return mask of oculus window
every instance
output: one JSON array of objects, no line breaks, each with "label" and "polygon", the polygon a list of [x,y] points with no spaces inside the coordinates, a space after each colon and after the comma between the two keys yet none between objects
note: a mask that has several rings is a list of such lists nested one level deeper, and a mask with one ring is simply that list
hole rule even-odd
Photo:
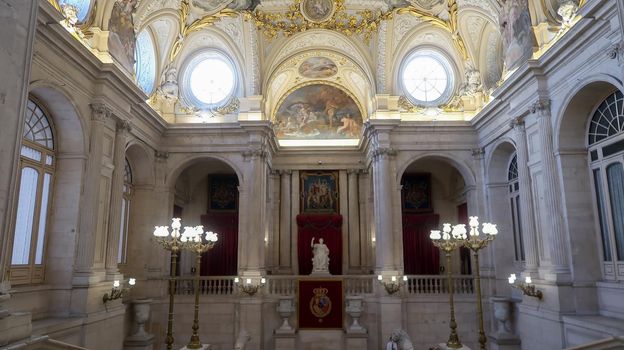
[{"label": "oculus window", "polygon": [[151,35],[147,30],[142,30],[137,37],[135,52],[135,68],[137,84],[148,96],[153,91],[156,77],[156,56],[154,42]]},{"label": "oculus window", "polygon": [[183,90],[184,96],[190,104],[200,108],[214,108],[226,105],[232,97],[235,91],[237,83],[235,70],[232,62],[226,55],[214,50],[202,52],[194,56],[187,64],[184,70],[183,83]]},{"label": "oculus window", "polygon": [[426,106],[438,106],[446,103],[450,98],[454,89],[454,72],[449,61],[444,55],[437,51],[430,49],[417,49],[409,54],[402,65],[400,75],[400,81],[403,91],[406,95],[415,105]]}]

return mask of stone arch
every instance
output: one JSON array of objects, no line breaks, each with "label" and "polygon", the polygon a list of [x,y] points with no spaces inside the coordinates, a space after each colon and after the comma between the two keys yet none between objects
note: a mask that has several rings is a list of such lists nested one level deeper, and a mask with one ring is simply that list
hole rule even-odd
[{"label": "stone arch", "polygon": [[127,145],[126,152],[126,157],[128,160],[132,169],[133,185],[144,186],[154,185],[155,181],[154,176],[153,165],[154,161],[153,152],[149,152],[148,147],[138,141],[132,141]]},{"label": "stone arch", "polygon": [[173,188],[177,180],[184,170],[185,170],[191,166],[207,160],[215,160],[224,163],[228,166],[234,171],[238,178],[239,186],[243,186],[241,185],[244,184],[244,180],[243,173],[239,166],[230,159],[214,154],[203,154],[199,155],[194,155],[181,160],[171,167],[168,173],[166,180],[166,184],[168,188]]},{"label": "stone arch", "polygon": [[456,169],[461,174],[466,185],[466,187],[472,187],[476,186],[476,177],[473,170],[463,161],[449,154],[441,152],[431,152],[427,153],[416,155],[409,158],[400,165],[397,172],[396,183],[400,183],[403,176],[409,166],[418,161],[428,158],[441,160],[447,163]]},{"label": "stone arch", "polygon": [[[587,146],[587,134],[592,115],[599,104],[609,95],[618,89],[622,90],[622,83],[617,79],[608,75],[597,75],[588,78],[578,84],[576,88],[569,92],[559,110],[554,122],[554,145],[560,169],[565,169],[561,174],[561,189],[564,211],[575,215],[565,215],[571,251],[583,251],[583,254],[571,254],[572,269],[575,281],[594,282],[602,279],[602,269],[601,265],[599,227],[595,213],[596,203],[593,186],[593,182],[589,165]],[[593,302],[590,300],[579,300],[579,303]]]},{"label": "stone arch", "polygon": [[490,152],[486,162],[487,176],[486,178],[487,184],[502,183],[507,183],[507,168],[512,155],[516,152],[516,146],[514,141],[509,138],[502,138],[491,147],[492,151]]},{"label": "stone arch", "polygon": [[[38,100],[49,113],[49,117],[54,125],[55,139],[56,166],[51,201],[51,207],[47,229],[47,240],[45,252],[46,271],[55,271],[46,275],[46,283],[71,285],[72,271],[66,267],[74,264],[74,254],[67,254],[67,245],[76,242],[79,224],[80,212],[81,187],[86,159],[87,142],[84,129],[85,121],[69,93],[62,88],[45,81],[38,81],[30,85],[30,94]],[[61,206],[61,201],[57,202],[54,198],[63,198]]]}]

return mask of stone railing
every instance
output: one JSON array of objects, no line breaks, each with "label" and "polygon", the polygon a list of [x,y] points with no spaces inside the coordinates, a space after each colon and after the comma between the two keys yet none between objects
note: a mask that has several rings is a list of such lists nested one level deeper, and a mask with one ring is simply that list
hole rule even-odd
[{"label": "stone railing", "polygon": [[[408,279],[404,288],[408,294],[448,294],[449,288],[446,275],[423,275],[419,276],[415,275],[407,275]],[[469,275],[460,275],[458,276],[453,276],[451,281],[455,294],[474,294],[473,277]]]},{"label": "stone railing", "polygon": [[[425,275],[421,276],[409,275],[406,284],[403,288],[408,295],[429,294],[447,294],[449,289],[445,275]],[[311,276],[284,275],[266,276],[266,284],[262,291],[265,296],[284,296],[297,294],[298,280],[307,278]],[[231,295],[239,293],[232,276],[201,276],[199,290],[201,295],[217,296],[222,295]],[[343,279],[345,295],[360,295],[373,294],[376,277],[371,275],[343,275],[331,277]],[[453,276],[452,282],[455,294],[474,294],[473,280],[472,276],[461,275],[463,276]],[[194,277],[190,276],[176,277],[176,295],[194,295]]]}]

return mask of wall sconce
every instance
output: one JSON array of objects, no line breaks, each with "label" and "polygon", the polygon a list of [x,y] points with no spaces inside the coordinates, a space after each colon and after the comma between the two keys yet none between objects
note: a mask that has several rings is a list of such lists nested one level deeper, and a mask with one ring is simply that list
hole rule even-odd
[{"label": "wall sconce", "polygon": [[391,276],[390,281],[385,281],[382,275],[378,275],[377,279],[385,288],[388,294],[391,295],[399,291],[402,286],[407,282],[407,276],[403,276],[401,279],[400,276]]},{"label": "wall sconce", "polygon": [[516,282],[516,278],[517,280],[516,274],[512,274],[508,277],[508,281],[511,287],[522,290],[523,294],[529,296],[538,298],[539,300],[543,300],[543,294],[541,290],[536,289],[536,285],[532,284],[532,280],[530,276],[525,276],[525,282]]},{"label": "wall sconce", "polygon": [[124,293],[125,293],[131,289],[136,283],[136,279],[131,277],[128,281],[128,287],[126,287],[120,288],[120,281],[116,279],[113,283],[113,286],[110,292],[110,295],[109,293],[105,293],[103,297],[103,303],[106,304],[107,302],[115,300],[123,297]]},{"label": "wall sconce", "polygon": [[259,288],[263,287],[267,281],[263,276],[259,279],[245,278],[245,283],[240,283],[241,279],[237,276],[234,280],[234,282],[238,287],[239,290],[251,296],[255,295],[258,292]]}]

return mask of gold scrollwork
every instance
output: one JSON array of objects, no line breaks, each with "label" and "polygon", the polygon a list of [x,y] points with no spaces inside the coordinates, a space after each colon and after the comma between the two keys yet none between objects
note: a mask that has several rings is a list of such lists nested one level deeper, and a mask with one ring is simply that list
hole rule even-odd
[{"label": "gold scrollwork", "polygon": [[323,29],[337,31],[347,35],[362,35],[365,41],[370,40],[371,36],[376,33],[381,22],[392,17],[393,12],[387,12],[367,10],[359,11],[354,14],[347,13],[343,0],[335,0],[335,10],[330,18],[319,23],[308,20],[301,11],[301,4],[302,0],[294,0],[288,11],[284,13],[270,12],[266,12],[259,10],[243,12],[245,20],[253,22],[259,31],[260,31],[269,39],[275,38],[278,34],[282,34],[287,37],[297,33],[312,29]]},{"label": "gold scrollwork", "polygon": [[448,3],[449,20],[445,20],[420,10],[412,6],[398,9],[396,13],[401,14],[408,13],[434,26],[445,30],[449,32],[457,49],[460,53],[464,60],[468,60],[468,53],[464,41],[459,32],[458,25],[458,6],[456,0],[449,0]]}]

